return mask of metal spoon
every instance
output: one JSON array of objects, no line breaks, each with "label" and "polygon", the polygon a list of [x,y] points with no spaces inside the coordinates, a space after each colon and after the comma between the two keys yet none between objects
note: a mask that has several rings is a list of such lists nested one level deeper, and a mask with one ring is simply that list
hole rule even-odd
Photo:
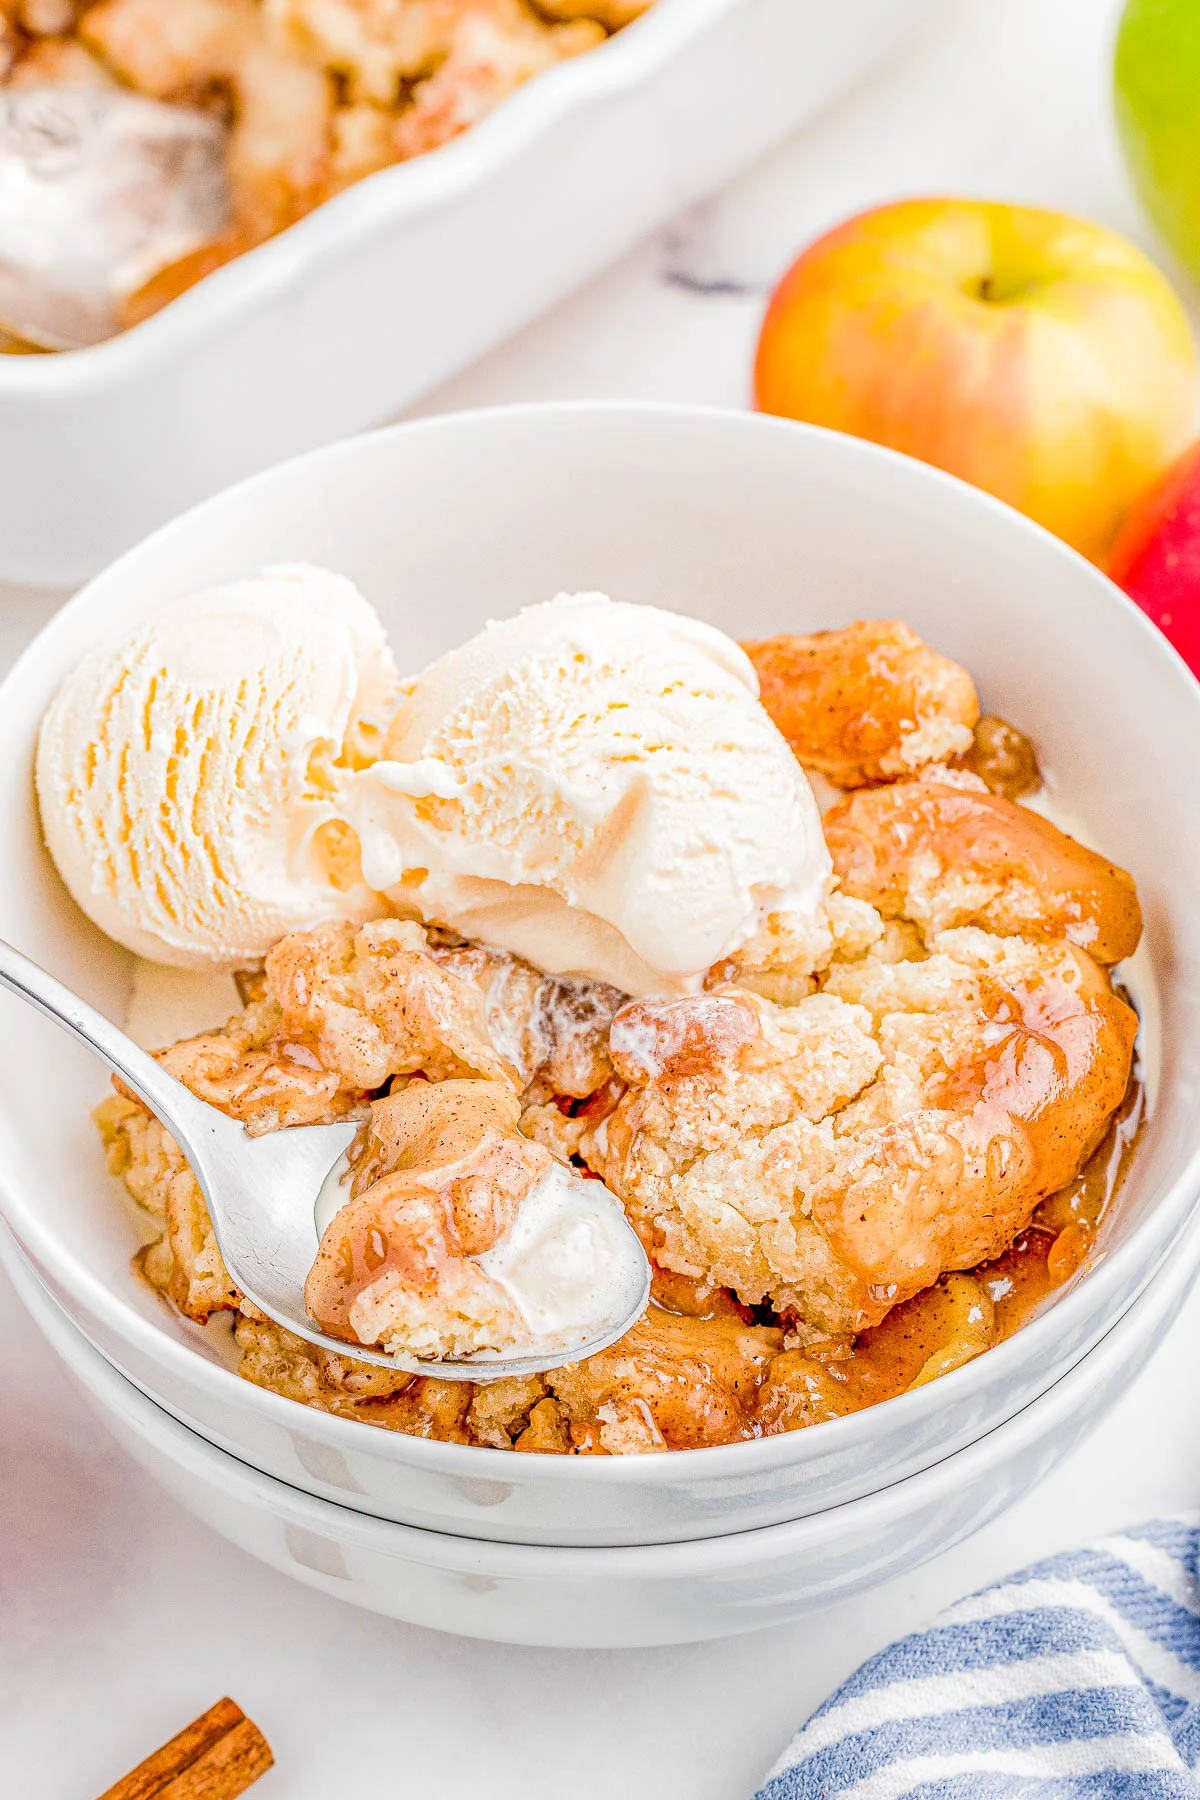
[{"label": "metal spoon", "polygon": [[199,111],[165,104],[120,89],[63,84],[0,89],[0,327],[41,349],[68,350],[95,344],[121,331],[120,305],[156,271],[221,234],[229,223],[230,203],[226,169],[227,132],[220,122]]},{"label": "metal spoon", "polygon": [[0,985],[48,1016],[105,1061],[156,1116],[184,1153],[199,1183],[227,1271],[243,1294],[277,1323],[303,1339],[341,1357],[444,1379],[487,1381],[534,1374],[586,1358],[621,1338],[647,1307],[651,1274],[644,1250],[615,1198],[611,1201],[622,1226],[621,1244],[629,1253],[628,1308],[594,1335],[564,1353],[560,1345],[539,1349],[536,1338],[517,1353],[482,1351],[468,1357],[435,1360],[388,1354],[327,1335],[314,1325],[304,1308],[303,1286],[319,1244],[314,1211],[322,1186],[359,1129],[351,1123],[287,1128],[258,1137],[195,1095],[102,1015],[14,948],[0,940]]}]

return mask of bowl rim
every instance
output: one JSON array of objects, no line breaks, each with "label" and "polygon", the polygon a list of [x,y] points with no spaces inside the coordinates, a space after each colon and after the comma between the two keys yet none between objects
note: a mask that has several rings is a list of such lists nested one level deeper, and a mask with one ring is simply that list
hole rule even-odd
[{"label": "bowl rim", "polygon": [[[35,1324],[104,1413],[118,1412],[145,1443],[160,1448],[164,1437],[181,1447],[175,1466],[199,1465],[228,1494],[261,1507],[264,1496],[296,1515],[293,1523],[330,1526],[330,1534],[367,1549],[394,1553],[409,1544],[437,1550],[433,1561],[444,1567],[491,1563],[490,1573],[520,1576],[701,1577],[755,1564],[761,1551],[818,1550],[850,1522],[896,1522],[952,1487],[961,1488],[1005,1462],[1034,1437],[1048,1435],[1047,1414],[1060,1426],[1077,1411],[1079,1392],[1111,1391],[1110,1375],[1128,1362],[1128,1344],[1155,1329],[1162,1312],[1183,1302],[1200,1273],[1200,1227],[1194,1222],[1178,1263],[1161,1271],[1085,1356],[1017,1412],[957,1451],[880,1489],[805,1516],[698,1539],[605,1546],[544,1545],[465,1537],[371,1515],[298,1487],[253,1466],[205,1437],[148,1395],[85,1336],[24,1257],[13,1285]],[[95,1371],[106,1395],[75,1369],[76,1360]]]},{"label": "bowl rim", "polygon": [[[88,613],[96,586],[112,583],[153,544],[191,520],[236,498],[288,482],[296,471],[368,454],[400,437],[452,435],[463,430],[503,429],[508,420],[585,423],[603,417],[791,438],[798,433],[823,446],[826,454],[887,466],[895,478],[940,486],[955,506],[966,507],[1034,540],[1093,584],[1098,603],[1120,609],[1173,680],[1200,736],[1200,682],[1145,614],[1092,563],[1034,521],[982,490],[938,468],[858,437],[757,412],[706,405],[637,400],[564,400],[467,409],[366,431],[302,453],[238,481],[166,522],[95,575],[37,632],[0,683],[0,707],[60,636],[68,639],[76,618]],[[1019,1354],[1051,1346],[1082,1310],[1081,1292],[1104,1304],[1105,1318],[1116,1324],[1154,1278],[1183,1230],[1200,1191],[1200,1123],[1194,1147],[1183,1169],[1152,1205],[1152,1218],[1172,1220],[1151,1266],[1131,1283],[1126,1277],[1149,1219],[1143,1220],[1086,1275],[1067,1286],[1053,1305],[982,1356],[929,1384],[802,1431],[651,1456],[589,1458],[589,1480],[665,1487],[706,1472],[766,1470],[796,1459],[817,1429],[823,1450],[850,1452],[870,1442],[881,1406],[898,1427],[901,1409],[913,1424],[979,1385],[984,1366],[997,1381]],[[228,1391],[286,1426],[302,1404],[246,1381],[136,1310],[43,1226],[35,1206],[23,1204],[0,1163],[0,1211],[20,1244],[118,1337],[204,1383],[211,1375],[217,1398]],[[362,1446],[364,1430],[382,1439],[378,1453],[457,1475],[512,1474],[512,1451],[414,1437],[304,1406],[320,1416],[322,1434],[350,1449]],[[537,1459],[539,1478],[574,1480],[575,1457],[541,1453]],[[1076,1357],[1086,1356],[1107,1333],[1099,1331]]]},{"label": "bowl rim", "polygon": [[0,357],[0,399],[41,395],[50,404],[109,389],[203,347],[238,318],[295,292],[304,280],[380,230],[448,208],[508,166],[568,116],[619,99],[653,79],[714,21],[744,8],[750,0],[658,0],[651,9],[587,52],[550,67],[524,84],[466,132],[431,151],[361,178],[279,233],[222,266],[147,319],[101,343],[61,354]]}]

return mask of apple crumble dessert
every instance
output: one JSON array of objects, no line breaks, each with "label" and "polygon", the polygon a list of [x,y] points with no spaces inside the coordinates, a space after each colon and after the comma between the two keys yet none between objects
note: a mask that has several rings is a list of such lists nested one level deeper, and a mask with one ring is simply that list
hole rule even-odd
[{"label": "apple crumble dessert", "polygon": [[148,316],[214,269],[278,232],[364,176],[439,147],[477,123],[525,82],[556,64],[596,47],[648,9],[654,0],[0,0],[0,86],[119,86],[154,100],[198,108],[217,116],[228,128],[229,223],[222,233],[154,272],[124,301],[124,325]]},{"label": "apple crumble dessert", "polygon": [[[346,1199],[325,1226],[305,1295],[309,1314],[346,1352],[318,1349],[262,1315],[225,1271],[200,1190],[177,1146],[138,1100],[119,1090],[96,1110],[109,1164],[157,1232],[136,1259],[142,1277],[192,1321],[233,1314],[242,1376],[295,1401],[394,1430],[455,1442],[560,1454],[627,1454],[729,1443],[821,1423],[947,1374],[1004,1339],[1089,1260],[1139,1127],[1143,1092],[1132,1070],[1137,1017],[1112,972],[1137,949],[1142,923],[1132,878],[1019,800],[1041,784],[1033,747],[1011,723],[981,716],[971,676],[893,621],[737,646],[699,622],[585,595],[526,610],[398,684],[375,614],[339,577],[291,566],[166,610],[119,645],[92,654],[58,694],[42,729],[37,778],[48,842],[69,887],[105,930],[147,958],[239,970],[240,1013],[157,1054],[188,1089],[257,1133],[316,1122],[359,1121]],[[652,1301],[632,1330],[600,1353],[519,1380],[451,1381],[356,1361],[356,1345],[445,1355],[511,1340],[511,1296],[487,1269],[547,1174],[616,1196],[652,1262]]]}]

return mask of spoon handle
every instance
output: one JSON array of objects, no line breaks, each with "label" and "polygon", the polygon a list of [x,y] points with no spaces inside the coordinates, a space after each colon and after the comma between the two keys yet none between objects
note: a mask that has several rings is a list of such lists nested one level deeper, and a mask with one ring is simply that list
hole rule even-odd
[{"label": "spoon handle", "polygon": [[0,986],[22,999],[64,1029],[109,1065],[186,1149],[187,1126],[184,1119],[189,1105],[200,1105],[187,1089],[117,1027],[45,970],[6,942],[0,939]]}]

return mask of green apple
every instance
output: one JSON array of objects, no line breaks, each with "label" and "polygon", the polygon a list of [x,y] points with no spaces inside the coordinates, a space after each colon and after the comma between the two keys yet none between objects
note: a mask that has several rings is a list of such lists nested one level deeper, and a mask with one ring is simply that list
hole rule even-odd
[{"label": "green apple", "polygon": [[1117,124],[1129,169],[1142,201],[1163,237],[1193,274],[1200,279],[1200,5],[1197,0],[1128,0],[1118,30],[1114,73]]}]

